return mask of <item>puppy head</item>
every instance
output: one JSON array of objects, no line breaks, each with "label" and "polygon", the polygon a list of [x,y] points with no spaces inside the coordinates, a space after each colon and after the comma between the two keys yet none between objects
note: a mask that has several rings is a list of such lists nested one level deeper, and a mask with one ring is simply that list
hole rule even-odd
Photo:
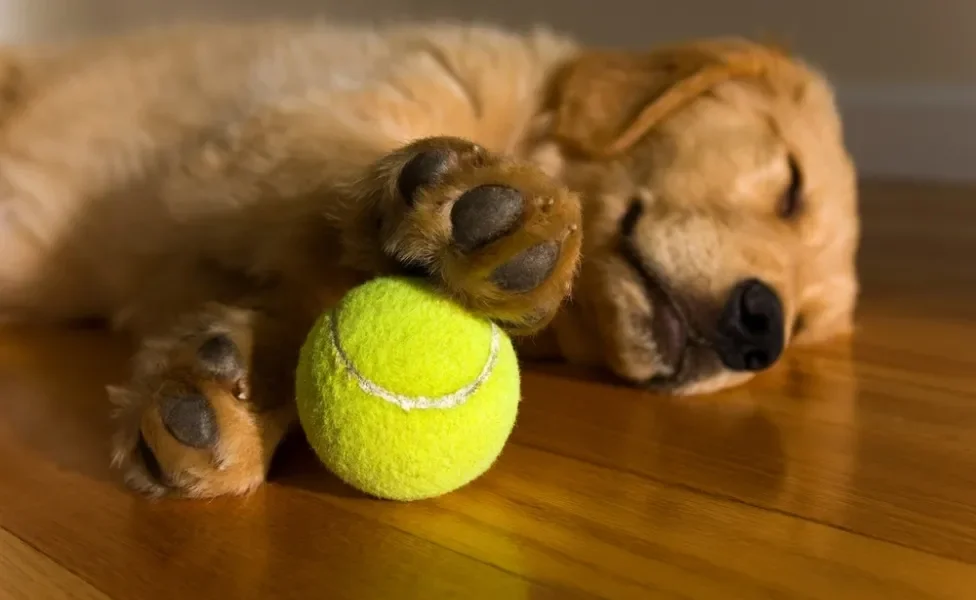
[{"label": "puppy head", "polygon": [[710,391],[740,382],[773,365],[788,344],[834,336],[850,328],[857,290],[854,258],[859,237],[854,169],[844,146],[840,121],[828,83],[818,73],[776,49],[740,40],[717,40],[663,49],[655,53],[598,52],[581,54],[555,74],[533,153],[540,164],[584,196],[584,259],[572,307],[560,316],[553,329],[562,353],[573,362],[603,363],[628,380],[679,393]]}]

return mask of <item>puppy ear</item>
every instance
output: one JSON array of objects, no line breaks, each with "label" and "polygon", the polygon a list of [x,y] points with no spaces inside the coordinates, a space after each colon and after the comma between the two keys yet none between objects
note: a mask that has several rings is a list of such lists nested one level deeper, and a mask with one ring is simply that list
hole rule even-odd
[{"label": "puppy ear", "polygon": [[649,53],[618,51],[596,51],[584,53],[562,66],[551,80],[545,107],[553,117],[550,134],[569,149],[593,157],[608,158],[626,151],[671,113],[723,82],[733,79],[765,76],[771,70],[781,68],[789,62],[786,54],[774,47],[737,39],[708,41],[665,48]]}]

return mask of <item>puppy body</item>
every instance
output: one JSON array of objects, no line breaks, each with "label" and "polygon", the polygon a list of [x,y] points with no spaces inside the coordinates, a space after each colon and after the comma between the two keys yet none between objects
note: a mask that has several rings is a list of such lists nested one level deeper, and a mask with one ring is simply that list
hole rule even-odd
[{"label": "puppy body", "polygon": [[367,276],[418,269],[475,311],[497,320],[522,339],[522,354],[606,367],[625,380],[677,393],[705,392],[738,383],[771,365],[788,343],[832,337],[850,328],[857,288],[853,262],[858,235],[854,178],[829,86],[817,72],[773,49],[735,40],[698,42],[649,52],[597,51],[545,30],[519,34],[490,27],[432,24],[377,28],[324,24],[265,23],[248,25],[180,27],[55,47],[9,48],[2,53],[0,118],[0,311],[6,319],[55,322],[93,316],[107,318],[142,339],[131,382],[112,391],[120,422],[113,458],[138,490],[205,496],[246,491],[263,481],[273,450],[295,419],[288,389],[297,346],[314,316]]},{"label": "puppy body", "polygon": [[[340,228],[348,217],[341,188],[353,185],[371,163],[411,141],[429,136],[449,135],[472,140],[492,151],[511,152],[531,120],[548,68],[574,50],[568,41],[543,33],[520,37],[490,29],[424,26],[374,30],[325,25],[265,24],[229,27],[193,26],[85,43],[58,51],[23,49],[24,92],[3,116],[3,261],[0,273],[0,305],[7,316],[53,320],[106,315],[123,325],[149,326],[196,302],[241,293],[215,266],[255,275],[296,271],[295,264],[307,262],[309,223],[316,214]],[[326,232],[314,231],[329,253]],[[356,270],[372,269],[374,265],[350,264]],[[323,260],[313,271],[338,261]]]}]

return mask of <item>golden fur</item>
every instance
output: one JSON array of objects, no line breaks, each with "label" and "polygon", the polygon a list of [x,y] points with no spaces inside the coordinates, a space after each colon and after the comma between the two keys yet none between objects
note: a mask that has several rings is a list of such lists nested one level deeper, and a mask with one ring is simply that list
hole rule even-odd
[{"label": "golden fur", "polygon": [[[817,71],[775,49],[740,40],[708,40],[642,52],[595,50],[547,31],[516,33],[490,27],[430,24],[376,28],[323,24],[265,23],[248,25],[188,26],[54,46],[6,48],[0,54],[0,312],[9,320],[53,322],[101,316],[140,339],[130,382],[110,389],[119,425],[112,457],[134,489],[194,497],[246,492],[264,481],[274,449],[296,421],[290,399],[290,376],[299,344],[312,319],[353,285],[377,274],[418,267],[473,310],[498,320],[519,339],[523,356],[605,367],[628,382],[676,393],[701,393],[744,382],[778,354],[771,341],[760,367],[729,368],[716,322],[727,317],[730,294],[744,280],[759,280],[780,299],[775,314],[784,345],[820,340],[849,331],[857,293],[854,259],[859,234],[854,175],[829,85]],[[517,195],[521,212],[512,226],[462,250],[452,212],[469,191],[488,185],[493,203]],[[411,168],[422,175],[420,183],[404,189]],[[526,253],[541,247],[546,260],[533,263]]]}]

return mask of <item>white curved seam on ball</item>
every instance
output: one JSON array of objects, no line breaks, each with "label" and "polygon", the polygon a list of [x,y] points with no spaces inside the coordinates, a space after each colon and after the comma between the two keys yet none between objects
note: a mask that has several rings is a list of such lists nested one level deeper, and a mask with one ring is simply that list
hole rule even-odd
[{"label": "white curved seam on ball", "polygon": [[399,406],[404,410],[421,409],[444,409],[456,407],[467,401],[491,375],[498,355],[500,337],[499,330],[494,323],[490,323],[491,333],[489,355],[481,372],[475,380],[454,392],[437,397],[415,396],[394,393],[374,382],[358,371],[353,362],[346,354],[340,343],[337,318],[330,318],[329,332],[331,344],[338,359],[365,393],[372,395]]}]

